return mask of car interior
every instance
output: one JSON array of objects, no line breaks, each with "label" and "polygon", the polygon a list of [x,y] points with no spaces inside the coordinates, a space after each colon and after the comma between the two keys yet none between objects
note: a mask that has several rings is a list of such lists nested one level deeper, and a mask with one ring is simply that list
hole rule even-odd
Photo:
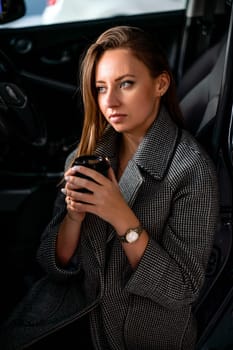
[{"label": "car interior", "polygon": [[[128,16],[119,16],[105,19],[36,27],[10,29],[0,28],[0,206],[2,255],[0,259],[3,273],[2,278],[1,321],[5,319],[14,306],[42,273],[35,260],[35,255],[41,234],[52,216],[53,204],[57,192],[58,184],[62,176],[65,159],[76,146],[82,130],[82,105],[80,96],[78,70],[80,58],[87,47],[102,31],[113,25],[126,24],[139,26],[153,33],[163,46],[166,52],[177,83],[177,91],[186,127],[204,147],[215,163],[219,181],[220,199],[220,219],[206,275],[206,280],[197,303],[193,306],[199,325],[197,350],[212,349],[233,349],[233,341],[230,328],[225,325],[232,321],[233,292],[232,283],[232,180],[233,176],[232,143],[232,105],[233,10],[232,1],[217,0],[211,1],[190,1],[186,10],[170,12]],[[225,343],[219,337],[220,333],[225,335]]]}]

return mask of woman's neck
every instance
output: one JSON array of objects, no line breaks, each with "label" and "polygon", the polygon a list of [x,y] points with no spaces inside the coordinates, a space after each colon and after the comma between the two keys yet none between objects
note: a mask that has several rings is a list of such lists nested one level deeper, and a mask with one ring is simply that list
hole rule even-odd
[{"label": "woman's neck", "polygon": [[139,145],[141,140],[130,137],[123,135],[122,136],[119,149],[118,160],[118,179],[120,178],[125,169],[127,165],[129,160],[133,157]]}]

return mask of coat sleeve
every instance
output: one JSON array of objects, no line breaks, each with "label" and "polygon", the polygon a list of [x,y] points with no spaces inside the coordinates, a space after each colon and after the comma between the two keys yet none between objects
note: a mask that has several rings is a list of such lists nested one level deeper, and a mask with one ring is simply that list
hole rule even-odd
[{"label": "coat sleeve", "polygon": [[[215,169],[210,159],[198,151],[188,149],[178,150],[176,155],[164,180],[168,182],[173,194],[169,217],[167,219],[159,242],[150,237],[150,239],[144,254],[137,268],[133,273],[125,286],[126,290],[131,293],[144,297],[149,298],[165,307],[174,309],[195,302],[199,294],[205,278],[205,272],[212,247],[219,216],[219,208],[217,179]],[[186,156],[187,162],[184,159]]]},{"label": "coat sleeve", "polygon": [[[61,190],[61,188],[64,186],[61,184],[58,189],[57,195],[54,204],[52,218],[42,234],[40,244],[37,253],[37,259],[43,270],[48,274],[55,280],[61,281],[70,278],[79,274],[81,269],[81,265],[80,260],[77,259],[78,254],[76,254],[74,258],[70,263],[65,269],[59,267],[56,262],[56,241],[59,227],[65,216],[67,212],[66,207],[65,197]],[[71,161],[74,156],[74,150],[67,158],[65,165],[65,171],[71,163]]]}]

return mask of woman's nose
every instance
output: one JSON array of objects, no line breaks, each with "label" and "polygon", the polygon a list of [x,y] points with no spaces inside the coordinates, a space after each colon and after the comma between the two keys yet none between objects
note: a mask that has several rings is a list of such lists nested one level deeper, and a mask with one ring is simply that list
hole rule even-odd
[{"label": "woman's nose", "polygon": [[111,90],[110,92],[110,90],[106,93],[105,98],[106,98],[105,101],[106,106],[109,107],[118,106],[120,103],[119,97],[115,91]]}]

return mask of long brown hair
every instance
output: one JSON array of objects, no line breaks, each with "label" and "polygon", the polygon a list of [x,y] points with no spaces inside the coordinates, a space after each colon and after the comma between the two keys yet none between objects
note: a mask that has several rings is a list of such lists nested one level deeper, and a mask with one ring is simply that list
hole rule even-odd
[{"label": "long brown hair", "polygon": [[130,50],[134,56],[146,65],[152,77],[155,78],[165,71],[170,75],[170,85],[167,91],[162,98],[165,105],[173,120],[180,126],[182,125],[182,117],[177,98],[175,84],[172,73],[169,67],[166,56],[160,46],[146,32],[139,28],[127,26],[117,26],[109,29],[102,33],[92,45],[88,49],[81,63],[80,70],[80,79],[84,110],[84,120],[82,133],[76,157],[82,154],[90,154],[94,153],[97,143],[102,136],[107,124],[106,120],[98,108],[96,87],[95,82],[95,73],[96,65],[101,56],[106,50],[118,48],[126,48]]}]

